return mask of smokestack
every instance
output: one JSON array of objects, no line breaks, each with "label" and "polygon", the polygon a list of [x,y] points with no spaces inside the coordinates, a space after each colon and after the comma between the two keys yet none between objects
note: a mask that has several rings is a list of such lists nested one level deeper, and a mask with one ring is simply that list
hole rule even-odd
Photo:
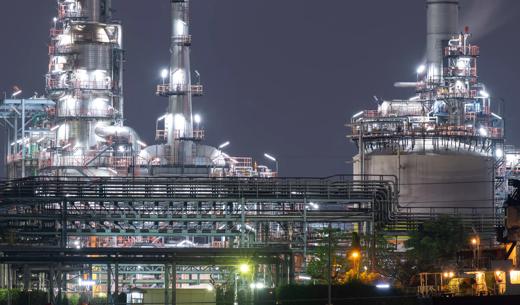
[{"label": "smokestack", "polygon": [[428,71],[428,78],[436,81],[440,79],[443,60],[443,51],[449,39],[454,35],[458,34],[459,30],[459,0],[427,0],[427,52],[426,52]]},{"label": "smokestack", "polygon": [[190,59],[190,52],[191,38],[189,28],[189,0],[171,0],[172,33],[171,40],[171,53],[169,86],[170,90],[169,105],[169,119],[167,120],[168,142],[171,148],[170,152],[173,158],[174,164],[191,164],[193,161],[193,133],[192,110],[191,72]]}]

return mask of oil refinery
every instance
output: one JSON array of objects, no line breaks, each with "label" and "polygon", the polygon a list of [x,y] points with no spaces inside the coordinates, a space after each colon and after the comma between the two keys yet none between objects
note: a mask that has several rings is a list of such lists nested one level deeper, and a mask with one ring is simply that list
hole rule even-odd
[{"label": "oil refinery", "polygon": [[[216,291],[231,296],[232,304],[245,304],[240,295],[293,283],[310,283],[309,264],[316,261],[317,250],[328,237],[330,270],[331,231],[356,233],[338,244],[339,250],[354,248],[358,258],[362,247],[364,272],[380,270],[380,239],[388,240],[393,252],[403,252],[410,233],[418,230],[424,222],[447,215],[459,219],[480,247],[503,248],[513,263],[496,272],[512,273],[516,263],[516,242],[519,238],[515,186],[507,182],[519,173],[520,152],[505,142],[505,123],[492,95],[479,79],[480,48],[473,42],[470,29],[459,24],[459,0],[427,0],[427,49],[425,61],[418,67],[415,81],[395,83],[396,87],[415,91],[413,98],[377,100],[377,108],[355,113],[347,124],[348,138],[359,150],[353,158],[353,175],[344,174],[323,178],[280,178],[277,158],[266,153],[265,157],[277,164],[275,169],[260,164],[251,157],[230,156],[223,150],[230,142],[212,146],[206,143],[199,116],[193,113],[193,100],[205,93],[199,73],[191,69],[191,24],[190,0],[170,0],[171,18],[163,23],[171,28],[169,68],[161,72],[162,82],[157,85],[155,94],[163,98],[163,113],[149,126],[155,126],[155,143],[145,143],[133,128],[125,124],[123,23],[112,18],[112,0],[57,0],[56,13],[50,33],[48,70],[45,77],[46,95],[24,98],[23,88],[15,87],[10,97],[0,101],[0,115],[5,134],[7,180],[0,181],[0,289],[47,292],[48,303],[65,305],[64,297],[86,294],[91,299],[103,297],[107,304],[188,304],[218,304]],[[123,293],[127,294],[124,301],[117,299]]]}]

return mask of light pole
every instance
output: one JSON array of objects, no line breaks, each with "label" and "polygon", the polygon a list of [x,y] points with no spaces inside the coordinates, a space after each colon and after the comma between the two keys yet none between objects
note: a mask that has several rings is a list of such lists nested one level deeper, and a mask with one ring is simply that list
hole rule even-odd
[{"label": "light pole", "polygon": [[478,269],[479,268],[479,264],[480,240],[479,236],[476,236],[471,239],[471,243],[473,247],[473,252],[474,268]]},{"label": "light pole", "polygon": [[264,153],[264,157],[270,160],[271,161],[275,162],[277,176],[279,173],[279,167],[278,160],[274,157],[271,155],[267,153]]}]

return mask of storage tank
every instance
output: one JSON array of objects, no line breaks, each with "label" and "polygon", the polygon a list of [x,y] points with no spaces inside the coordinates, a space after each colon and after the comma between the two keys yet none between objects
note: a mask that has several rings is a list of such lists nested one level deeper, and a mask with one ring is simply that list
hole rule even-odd
[{"label": "storage tank", "polygon": [[[448,214],[453,215],[462,214],[479,218],[484,217],[492,217],[494,213],[494,174],[495,162],[492,157],[481,155],[467,151],[453,152],[432,151],[428,152],[409,151],[392,153],[374,152],[365,155],[364,168],[364,173],[370,175],[396,175],[399,180],[400,191],[399,196],[399,203],[402,212],[424,217],[440,214]],[[362,174],[360,156],[357,154],[354,158],[354,174]]]},{"label": "storage tank", "polygon": [[[495,188],[502,182],[496,179],[504,160],[503,118],[492,111],[492,98],[478,78],[477,63],[481,50],[471,42],[469,30],[456,34],[454,28],[458,23],[458,1],[453,0],[447,1],[427,0],[428,16],[428,55],[425,63],[417,72],[416,95],[408,100],[387,100],[381,103],[377,110],[362,111],[353,116],[349,125],[352,129],[349,137],[357,146],[358,152],[353,161],[353,173],[359,175],[395,175],[399,181],[399,207],[394,216],[395,224],[406,222],[414,223],[442,215],[452,215],[460,218],[466,225],[483,234],[494,234],[495,226],[502,216],[499,208],[501,204],[496,198]],[[368,176],[358,179],[370,179]]]}]

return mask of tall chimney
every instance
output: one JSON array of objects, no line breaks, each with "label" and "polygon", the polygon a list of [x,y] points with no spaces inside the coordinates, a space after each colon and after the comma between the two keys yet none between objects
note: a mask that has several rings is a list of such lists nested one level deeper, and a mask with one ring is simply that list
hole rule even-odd
[{"label": "tall chimney", "polygon": [[443,51],[448,41],[451,37],[459,32],[459,0],[427,0],[427,50],[426,54],[427,58],[428,75],[429,79],[436,81],[440,80],[443,60]]}]

